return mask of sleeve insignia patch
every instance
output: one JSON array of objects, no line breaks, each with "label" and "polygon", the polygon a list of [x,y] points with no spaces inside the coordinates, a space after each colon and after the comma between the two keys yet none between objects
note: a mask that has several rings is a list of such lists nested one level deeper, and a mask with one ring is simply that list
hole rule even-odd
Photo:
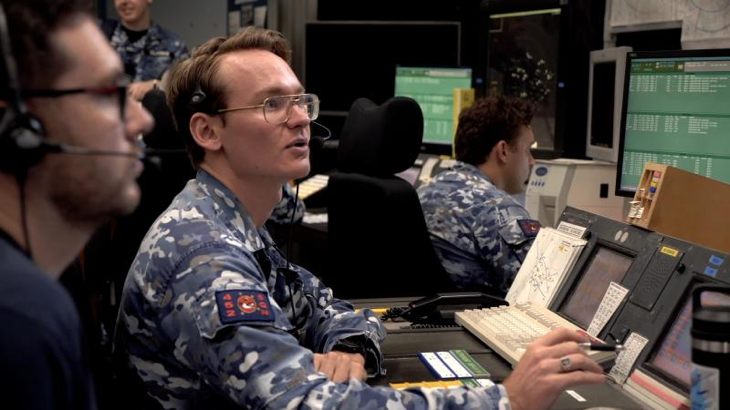
[{"label": "sleeve insignia patch", "polygon": [[221,322],[225,324],[235,323],[256,322],[270,322],[274,321],[274,312],[271,308],[267,293],[262,291],[248,290],[226,290],[222,291],[217,291],[215,295]]},{"label": "sleeve insignia patch", "polygon": [[517,221],[520,228],[526,237],[535,237],[539,231],[541,227],[540,223],[536,220],[528,219],[521,219]]}]

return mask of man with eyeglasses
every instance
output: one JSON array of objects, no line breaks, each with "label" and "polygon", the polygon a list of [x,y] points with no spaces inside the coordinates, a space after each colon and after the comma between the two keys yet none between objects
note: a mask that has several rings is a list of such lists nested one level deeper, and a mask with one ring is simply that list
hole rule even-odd
[{"label": "man with eyeglasses", "polygon": [[96,409],[96,402],[79,316],[69,295],[56,280],[79,253],[96,228],[114,217],[130,213],[138,204],[140,193],[135,180],[142,169],[136,137],[152,128],[152,119],[139,103],[126,101],[127,90],[121,60],[107,42],[92,16],[92,4],[87,0],[0,0],[4,13],[0,13],[0,47],[2,54],[0,93],[0,328],[0,395],[4,408],[31,409]]},{"label": "man with eyeglasses", "polygon": [[319,101],[315,95],[306,93],[289,66],[290,46],[279,33],[250,27],[228,39],[215,38],[194,51],[191,58],[183,62],[172,72],[168,100],[198,173],[150,229],[131,268],[125,284],[117,327],[116,350],[124,360],[133,385],[125,392],[142,396],[128,408],[274,408],[510,408],[518,410],[547,408],[568,385],[603,381],[598,365],[589,360],[577,343],[585,338],[564,328],[544,337],[528,348],[523,361],[504,385],[482,388],[396,390],[365,385],[366,368],[369,374],[383,374],[379,344],[385,333],[379,320],[369,309],[356,314],[349,303],[333,298],[332,292],[303,268],[289,264],[263,228],[287,181],[309,173],[309,124],[318,117]]},{"label": "man with eyeglasses", "polygon": [[[287,181],[306,176],[309,171],[309,123],[318,116],[319,101],[316,95],[306,93],[289,66],[290,46],[279,33],[252,27],[228,39],[216,38],[196,49],[191,57],[172,71],[167,95],[179,130],[198,173],[149,230],[132,265],[124,287],[116,333],[115,353],[125,356],[135,378],[146,385],[147,396],[164,407],[182,408],[194,403],[207,403],[204,407],[227,401],[250,404],[267,402],[266,393],[244,388],[247,382],[238,376],[248,367],[254,367],[257,374],[293,386],[303,381],[301,366],[316,376],[315,367],[333,381],[364,380],[368,374],[381,374],[383,360],[378,346],[385,333],[373,312],[355,313],[350,304],[339,300],[312,274],[287,262],[263,226],[282,196],[282,188]],[[299,363],[301,353],[306,351],[308,363]],[[279,363],[266,369],[260,367],[265,363]]]}]

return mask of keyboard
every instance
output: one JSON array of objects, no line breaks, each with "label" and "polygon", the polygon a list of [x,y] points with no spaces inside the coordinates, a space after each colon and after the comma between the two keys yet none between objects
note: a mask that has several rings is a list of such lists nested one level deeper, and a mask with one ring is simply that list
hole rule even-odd
[{"label": "keyboard", "polygon": [[328,175],[317,174],[301,182],[299,186],[299,199],[303,200],[307,198],[313,194],[318,192],[327,186],[329,177]]},{"label": "keyboard", "polygon": [[[557,314],[542,306],[526,303],[510,306],[502,306],[485,309],[466,310],[455,314],[456,323],[464,327],[507,361],[514,367],[523,355],[526,348],[531,342],[558,327],[564,327],[571,330],[581,330],[580,328]],[[610,352],[589,351],[588,353],[591,358],[599,363],[614,359],[616,353]]]}]

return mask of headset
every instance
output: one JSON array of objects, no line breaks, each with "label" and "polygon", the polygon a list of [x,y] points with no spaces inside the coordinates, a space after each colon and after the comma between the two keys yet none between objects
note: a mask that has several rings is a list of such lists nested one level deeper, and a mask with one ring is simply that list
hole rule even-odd
[{"label": "headset", "polygon": [[18,76],[16,63],[12,51],[7,19],[2,4],[0,4],[0,51],[3,61],[3,67],[7,77],[8,96],[9,101],[0,123],[0,171],[15,174],[21,173],[41,161],[46,151],[43,143],[45,132],[43,125],[39,119],[29,113],[21,95],[20,81]]}]

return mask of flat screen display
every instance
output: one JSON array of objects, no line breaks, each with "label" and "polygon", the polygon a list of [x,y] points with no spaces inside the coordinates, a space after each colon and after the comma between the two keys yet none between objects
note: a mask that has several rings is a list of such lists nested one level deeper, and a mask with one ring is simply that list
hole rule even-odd
[{"label": "flat screen display", "polygon": [[333,111],[345,115],[357,98],[368,98],[379,105],[394,96],[393,70],[397,66],[424,67],[460,67],[461,25],[457,22],[343,22],[319,21],[306,24],[305,86],[307,91],[318,95],[321,101],[321,115],[331,115]]},{"label": "flat screen display", "polygon": [[596,248],[573,293],[568,297],[568,301],[562,307],[561,312],[583,329],[587,329],[591,322],[611,282],[621,283],[632,263],[633,258],[624,254],[596,244]]},{"label": "flat screen display", "polygon": [[687,51],[628,53],[623,99],[622,122],[617,178],[617,195],[633,196],[639,183],[644,166],[648,162],[669,165],[730,184],[730,117],[728,109],[730,105],[730,50],[692,50]]},{"label": "flat screen display", "polygon": [[[691,297],[688,296],[681,311],[670,327],[649,363],[687,388],[690,384],[691,352],[691,337],[690,333],[692,313]],[[730,296],[714,292],[702,292],[702,306],[730,305]]]},{"label": "flat screen display", "polygon": [[413,98],[420,105],[424,119],[423,143],[452,144],[454,132],[454,89],[472,88],[472,70],[468,68],[404,67],[397,67],[395,81],[395,95]]}]

